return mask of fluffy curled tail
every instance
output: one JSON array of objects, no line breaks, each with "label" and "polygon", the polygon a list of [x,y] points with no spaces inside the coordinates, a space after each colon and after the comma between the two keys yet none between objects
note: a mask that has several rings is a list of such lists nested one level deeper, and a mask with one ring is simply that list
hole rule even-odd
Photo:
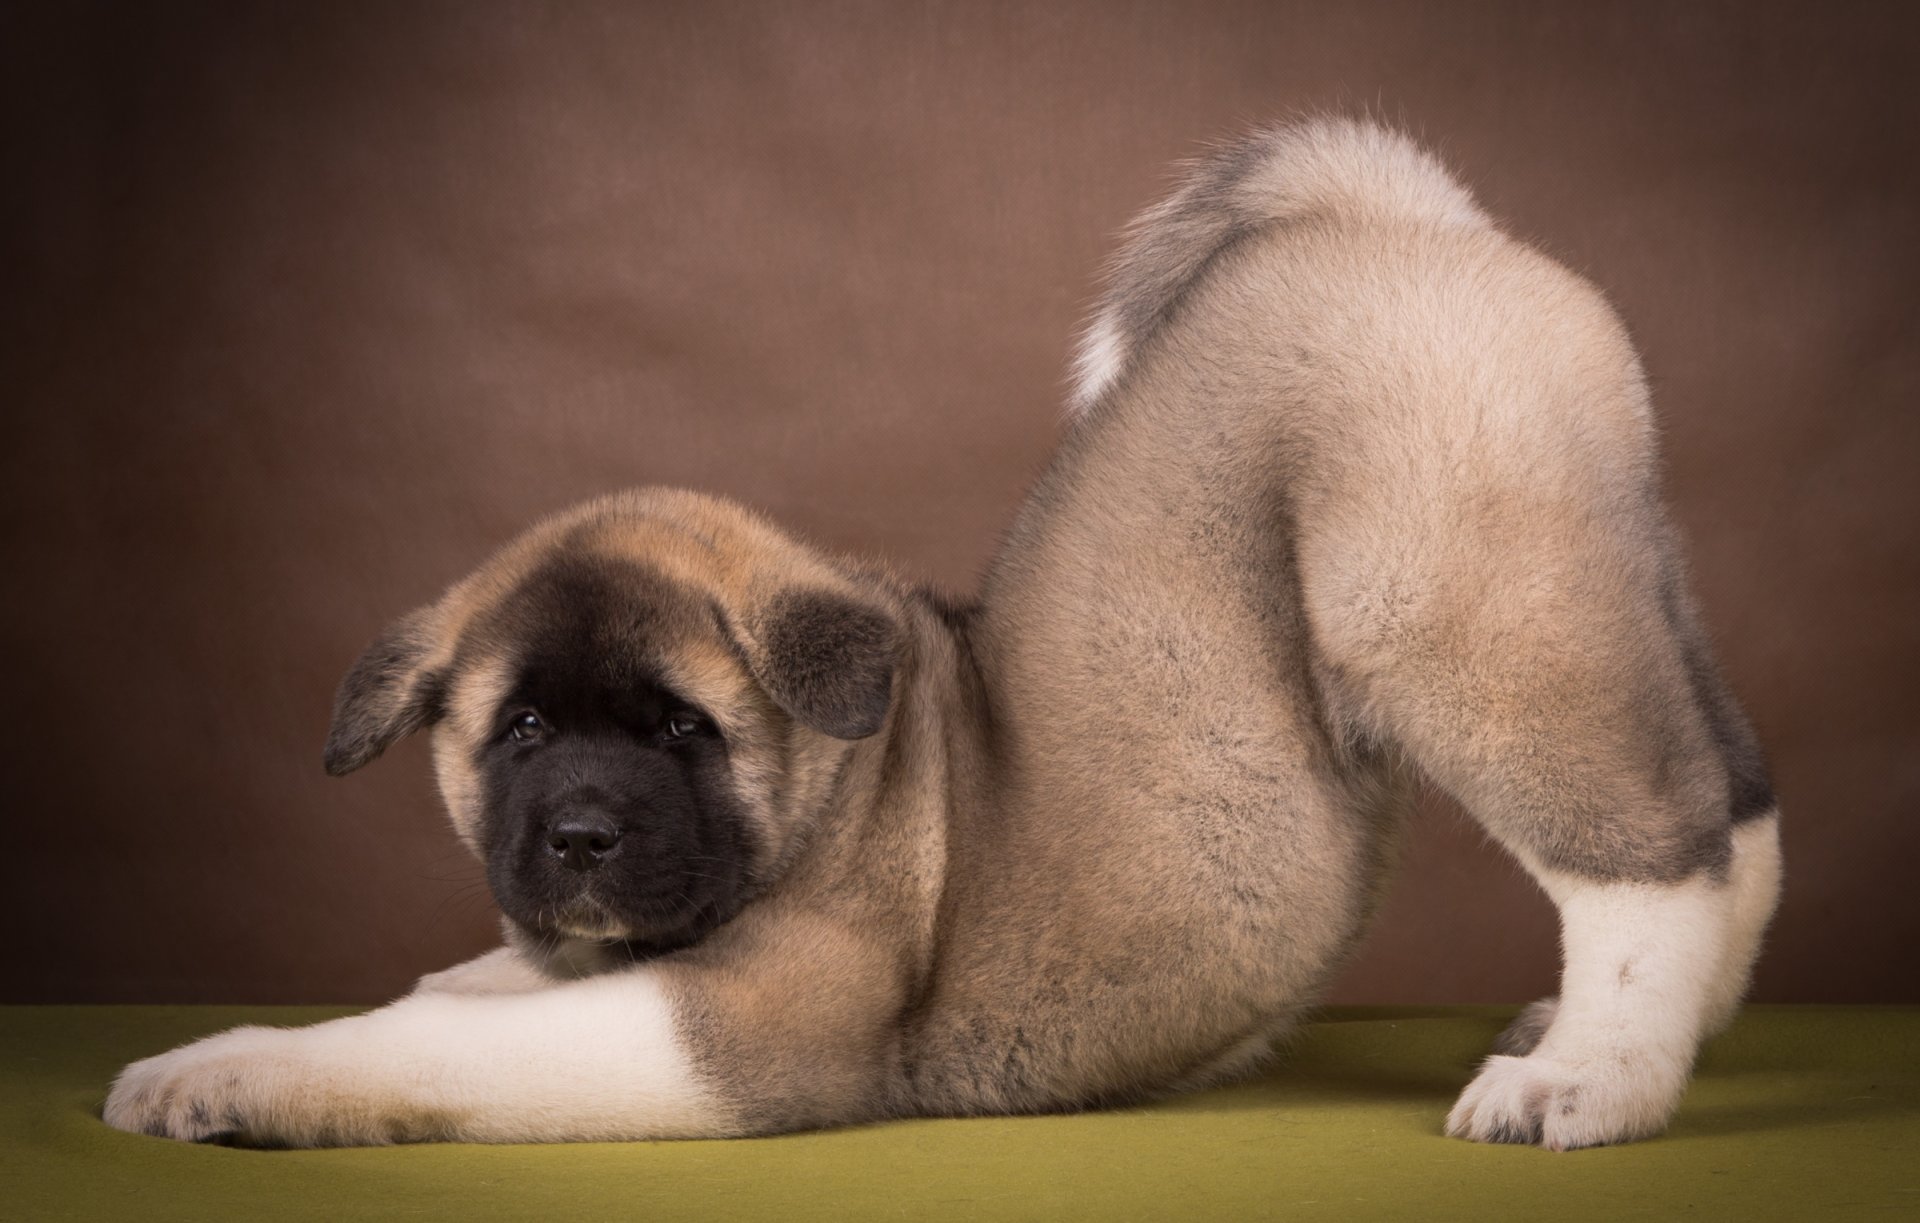
[{"label": "fluffy curled tail", "polygon": [[1138,346],[1162,323],[1180,296],[1218,252],[1250,231],[1266,224],[1317,215],[1467,225],[1488,224],[1471,196],[1434,157],[1404,135],[1363,119],[1317,118],[1263,129],[1231,142],[1196,162],[1174,193],[1136,219],[1112,268],[1101,304],[1082,337],[1075,359],[1070,409],[1075,415],[1087,411],[1123,373]]}]

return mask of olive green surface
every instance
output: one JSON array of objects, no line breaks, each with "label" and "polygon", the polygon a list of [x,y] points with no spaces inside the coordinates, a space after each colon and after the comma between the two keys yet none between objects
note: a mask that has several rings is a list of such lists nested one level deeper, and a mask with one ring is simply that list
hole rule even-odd
[{"label": "olive green surface", "polygon": [[1445,1140],[1439,1130],[1448,1106],[1512,1008],[1335,1009],[1307,1028],[1272,1070],[1252,1081],[1139,1109],[1067,1116],[916,1121],[756,1140],[502,1147],[447,1145],[328,1151],[254,1151],[182,1144],[112,1131],[97,1118],[106,1083],[122,1063],[238,1022],[297,1023],[344,1012],[323,1008],[19,1007],[0,1009],[0,1219],[637,1219],[641,1220],[1068,1219],[1765,1219],[1920,1218],[1920,1008],[1755,1007],[1709,1049],[1678,1118],[1662,1140],[1564,1154]]}]

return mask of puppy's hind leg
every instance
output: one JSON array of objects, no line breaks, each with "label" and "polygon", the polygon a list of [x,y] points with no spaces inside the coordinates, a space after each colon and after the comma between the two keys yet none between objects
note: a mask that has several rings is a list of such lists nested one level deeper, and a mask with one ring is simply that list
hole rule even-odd
[{"label": "puppy's hind leg", "polygon": [[[1731,1023],[1748,988],[1766,929],[1777,904],[1781,885],[1780,818],[1759,744],[1744,714],[1717,671],[1698,612],[1677,585],[1668,612],[1681,641],[1693,687],[1729,770],[1732,856],[1728,869],[1732,908],[1727,948],[1714,974],[1703,1033],[1709,1037],[1724,1031]],[[1530,1004],[1495,1041],[1494,1053],[1522,1057],[1537,1048],[1559,1012],[1559,998],[1550,996]]]},{"label": "puppy's hind leg", "polygon": [[1564,961],[1561,990],[1551,1020],[1529,1053],[1491,1056],[1447,1118],[1448,1134],[1483,1141],[1539,1143],[1555,1150],[1643,1138],[1661,1132],[1682,1094],[1700,1038],[1705,1034],[1709,986],[1728,951],[1730,924],[1728,888],[1704,874],[1678,884],[1605,881],[1543,870],[1535,872],[1560,910]]},{"label": "puppy's hind leg", "polygon": [[1372,733],[1392,739],[1524,864],[1560,909],[1564,965],[1558,1001],[1535,1006],[1483,1067],[1447,1120],[1448,1133],[1481,1141],[1530,1142],[1559,1150],[1636,1139],[1662,1130],[1684,1090],[1699,1043],[1737,1004],[1773,894],[1772,876],[1756,866],[1744,892],[1734,848],[1736,783],[1721,729],[1689,670],[1688,649],[1660,592],[1679,579],[1658,547],[1642,547],[1602,519],[1505,519],[1483,534],[1476,523],[1446,522],[1445,537],[1392,542],[1368,555],[1368,539],[1325,540],[1328,563],[1307,586],[1329,688]]},{"label": "puppy's hind leg", "polygon": [[1771,805],[1763,813],[1736,823],[1733,834],[1733,857],[1729,873],[1734,900],[1728,952],[1715,979],[1706,1019],[1706,1034],[1710,1036],[1725,1030],[1732,1022],[1747,991],[1764,935],[1780,896],[1782,866],[1779,833],[1780,816]]},{"label": "puppy's hind leg", "polygon": [[1765,932],[1777,905],[1781,886],[1780,816],[1761,747],[1746,715],[1719,672],[1700,615],[1683,583],[1669,584],[1668,616],[1680,641],[1693,688],[1729,772],[1732,854],[1728,872],[1733,907],[1728,951],[1715,978],[1706,1021],[1708,1036],[1727,1029],[1747,991]]},{"label": "puppy's hind leg", "polygon": [[[1729,882],[1732,889],[1732,915],[1727,948],[1715,972],[1703,1035],[1711,1037],[1729,1028],[1747,991],[1766,929],[1778,901],[1781,876],[1778,811],[1771,807],[1734,824]],[[1558,996],[1540,999],[1526,1007],[1494,1041],[1494,1053],[1521,1058],[1536,1049],[1560,1011]]]}]

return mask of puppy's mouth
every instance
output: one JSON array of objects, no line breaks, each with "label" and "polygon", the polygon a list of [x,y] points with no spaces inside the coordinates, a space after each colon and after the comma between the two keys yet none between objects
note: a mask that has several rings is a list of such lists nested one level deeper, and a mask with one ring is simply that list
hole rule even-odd
[{"label": "puppy's mouth", "polygon": [[628,938],[635,933],[629,925],[617,918],[603,906],[589,897],[584,899],[555,916],[553,930],[570,937],[590,942],[609,943]]},{"label": "puppy's mouth", "polygon": [[502,906],[517,925],[536,941],[549,941],[558,936],[615,949],[635,961],[692,946],[739,911],[743,897],[736,894],[711,898],[701,903],[681,893],[670,897],[622,897],[617,901],[602,899],[589,887],[560,903],[552,903],[529,910],[521,906]]}]

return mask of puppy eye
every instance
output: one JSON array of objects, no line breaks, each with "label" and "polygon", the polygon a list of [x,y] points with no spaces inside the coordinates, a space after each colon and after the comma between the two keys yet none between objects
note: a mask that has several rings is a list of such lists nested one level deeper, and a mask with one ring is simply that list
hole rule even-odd
[{"label": "puppy eye", "polygon": [[538,741],[544,737],[548,729],[537,713],[528,709],[515,716],[510,724],[509,734],[515,741],[526,743]]},{"label": "puppy eye", "polygon": [[690,714],[681,713],[669,716],[663,724],[663,732],[668,739],[686,738],[697,733],[702,727],[701,720]]}]

